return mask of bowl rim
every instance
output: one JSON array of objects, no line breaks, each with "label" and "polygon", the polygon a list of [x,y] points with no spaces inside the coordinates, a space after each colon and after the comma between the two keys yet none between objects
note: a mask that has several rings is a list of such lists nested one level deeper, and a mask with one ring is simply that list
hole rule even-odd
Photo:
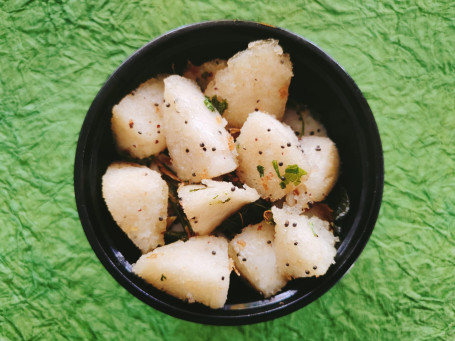
[{"label": "bowl rim", "polygon": [[[291,313],[311,303],[333,287],[348,271],[354,264],[366,245],[371,235],[378,217],[382,200],[384,181],[384,161],[381,141],[378,128],[372,112],[364,96],[354,81],[344,68],[339,64],[322,49],[308,39],[288,30],[259,22],[236,20],[216,20],[195,23],[177,27],[153,39],[137,50],[121,63],[105,82],[95,97],[86,115],[80,132],[76,150],[74,169],[74,185],[76,204],[80,220],[86,236],[93,250],[105,268],[117,281],[121,285],[137,298],[155,309],[172,316],[193,322],[215,325],[236,325],[257,323],[277,318]],[[109,87],[109,83],[125,68],[149,50],[166,41],[190,32],[208,29],[214,25],[230,27],[240,26],[246,29],[251,28],[260,28],[289,38],[299,44],[303,44],[325,62],[349,88],[349,93],[353,94],[362,111],[362,115],[366,116],[369,127],[367,139],[372,142],[375,164],[373,165],[375,178],[371,179],[374,197],[368,209],[369,215],[362,233],[353,246],[351,251],[346,260],[331,278],[306,295],[300,297],[287,304],[259,312],[249,311],[243,315],[229,316],[219,316],[215,314],[205,314],[197,312],[188,312],[156,298],[150,295],[132,282],[123,274],[105,251],[96,236],[93,224],[90,220],[86,205],[91,204],[85,200],[84,191],[84,179],[83,164],[91,125],[96,115],[96,109],[103,99],[103,95]]]}]

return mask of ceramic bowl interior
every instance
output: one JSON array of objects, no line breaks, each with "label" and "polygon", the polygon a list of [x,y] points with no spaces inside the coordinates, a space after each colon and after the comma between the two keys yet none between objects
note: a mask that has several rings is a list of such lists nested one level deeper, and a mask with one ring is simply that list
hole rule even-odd
[{"label": "ceramic bowl interior", "polygon": [[[104,266],[118,282],[134,295],[154,308],[178,318],[206,324],[231,325],[254,323],[271,319],[288,314],[310,303],[327,291],[343,276],[354,263],[366,244],[375,224],[381,203],[384,176],[382,147],[375,120],[363,95],[349,75],[332,59],[314,44],[297,35],[285,30],[257,23],[236,21],[218,21],[195,24],[174,30],[150,42],[127,59],[109,78],[92,103],[81,130],[76,153],[74,180],[77,206],[83,228],[94,251]],[[101,194],[101,178],[110,162],[119,159],[114,147],[110,126],[111,108],[142,82],[161,73],[180,73],[189,60],[195,65],[216,58],[228,58],[237,52],[246,48],[249,42],[268,38],[278,39],[285,52],[290,53],[294,74],[290,89],[290,98],[308,105],[319,113],[322,122],[328,130],[328,134],[338,147],[342,164],[338,185],[346,189],[350,200],[350,212],[339,222],[341,239],[336,258],[336,264],[331,267],[326,275],[316,278],[294,280],[279,294],[269,299],[264,299],[232,273],[227,305],[222,309],[213,310],[199,304],[188,304],[161,292],[134,275],[131,271],[131,265],[140,257],[140,252],[115,224],[106,207]]]}]

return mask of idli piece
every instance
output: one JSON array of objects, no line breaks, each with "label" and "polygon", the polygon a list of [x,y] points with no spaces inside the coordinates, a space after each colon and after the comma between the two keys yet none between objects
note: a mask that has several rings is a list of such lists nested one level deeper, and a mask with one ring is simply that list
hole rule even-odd
[{"label": "idli piece", "polygon": [[335,144],[330,138],[318,136],[304,136],[300,141],[300,146],[309,163],[310,166],[308,171],[309,175],[305,182],[300,185],[292,192],[288,194],[286,200],[289,205],[298,205],[303,209],[308,208],[308,202],[318,202],[324,200],[330,192],[335,184],[338,178],[340,163],[339,153]]},{"label": "idli piece", "polygon": [[258,291],[266,298],[275,294],[283,288],[287,282],[284,276],[278,269],[276,264],[275,245],[274,237],[275,231],[275,227],[264,221],[260,223],[246,227],[229,242],[229,255],[234,261],[235,267],[242,276]]},{"label": "idli piece", "polygon": [[285,112],[282,122],[290,126],[293,131],[297,137],[308,136],[322,136],[327,137],[327,133],[326,129],[322,123],[315,119],[311,112],[308,108],[303,108],[299,105],[287,105]]},{"label": "idli piece", "polygon": [[178,196],[180,199],[180,203],[189,221],[194,232],[199,235],[205,235],[210,233],[227,218],[245,205],[259,199],[259,195],[256,190],[245,185],[243,188],[239,188],[228,182],[208,180],[202,180],[202,185],[181,185],[178,189]]},{"label": "idli piece", "polygon": [[138,248],[144,253],[148,252],[158,246],[164,244],[164,233],[166,229],[168,198],[168,187],[165,181],[161,177],[159,173],[146,167],[130,163],[120,162],[115,162],[108,167],[106,172],[102,178],[102,193],[108,209],[116,223],[127,235]]},{"label": "idli piece", "polygon": [[187,66],[183,74],[183,77],[196,81],[202,90],[203,92],[207,86],[214,77],[214,76],[219,70],[224,69],[227,65],[227,61],[219,58],[206,62],[199,66],[194,65],[189,61]]},{"label": "idli piece", "polygon": [[338,240],[331,231],[329,222],[320,219],[314,216],[310,218],[304,215],[300,215],[300,210],[291,209],[285,205],[282,210],[276,207],[272,207],[273,218],[276,224],[275,229],[275,247],[278,267],[282,273],[290,279],[293,278],[320,276],[324,275],[331,265],[335,263],[336,250],[335,245]]},{"label": "idli piece", "polygon": [[191,237],[187,242],[179,241],[157,248],[153,251],[140,257],[138,261],[133,265],[133,272],[155,287],[173,296],[190,303],[198,302],[215,309],[223,307],[226,302],[230,279],[231,266],[228,254],[228,242],[225,238],[210,236]]},{"label": "idli piece", "polygon": [[251,42],[246,50],[239,52],[228,60],[227,67],[217,72],[205,91],[205,95],[211,98],[216,95],[220,101],[227,100],[227,108],[222,116],[229,122],[229,127],[241,128],[250,113],[256,111],[267,112],[279,119],[283,117],[288,96],[288,89],[293,75],[292,66],[289,55],[284,53],[277,40],[270,39]]},{"label": "idli piece", "polygon": [[111,127],[118,150],[121,152],[125,151],[134,158],[142,159],[157,154],[166,148],[166,143],[163,130],[162,109],[164,90],[163,76],[157,78],[153,78],[141,84],[138,88],[127,95],[116,105],[112,109]]},{"label": "idli piece", "polygon": [[165,100],[164,107],[164,119],[165,133],[169,154],[178,176],[181,180],[197,183],[204,179],[208,179],[231,172],[237,168],[236,152],[233,137],[224,129],[227,123],[213,107],[211,111],[206,104],[206,99],[195,82],[177,75],[171,75],[164,80],[165,86],[164,96]]},{"label": "idli piece", "polygon": [[279,121],[271,115],[261,112],[253,112],[248,118],[242,128],[236,142],[238,153],[239,166],[236,172],[241,181],[251,187],[256,189],[263,199],[269,198],[273,201],[279,200],[294,189],[302,182],[306,180],[306,174],[309,165],[300,147],[298,139],[290,128]]}]

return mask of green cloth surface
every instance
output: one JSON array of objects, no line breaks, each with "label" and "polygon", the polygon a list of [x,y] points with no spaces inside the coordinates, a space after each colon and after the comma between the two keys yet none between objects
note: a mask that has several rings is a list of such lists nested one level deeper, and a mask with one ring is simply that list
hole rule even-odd
[{"label": "green cloth surface", "polygon": [[[102,340],[426,340],[455,340],[455,33],[455,6],[453,1],[306,1],[177,0],[145,1],[23,1],[0,2],[0,340]],[[73,189],[73,165],[78,134],[88,108],[100,88],[116,67],[134,51],[157,36],[182,25],[216,19],[238,19],[264,22],[293,31],[316,43],[344,67],[365,94],[377,121],[383,144],[385,161],[385,180],[384,197],[378,221],[369,243],[351,271],[326,294],[305,308],[282,318],[259,324],[235,327],[204,326],[170,317],[153,309],[131,295],[113,279],[100,263],[86,239],[77,214]]]}]

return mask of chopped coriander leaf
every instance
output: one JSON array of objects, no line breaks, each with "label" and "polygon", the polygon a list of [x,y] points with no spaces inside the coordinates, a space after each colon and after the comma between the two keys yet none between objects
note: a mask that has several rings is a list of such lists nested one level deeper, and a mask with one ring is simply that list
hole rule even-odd
[{"label": "chopped coriander leaf", "polygon": [[[223,200],[219,199],[214,201],[209,202],[209,205],[222,204],[229,202],[231,199],[229,196],[227,199]],[[213,198],[213,199],[217,199],[215,198],[218,197],[218,194],[217,196]]]},{"label": "chopped coriander leaf", "polygon": [[217,96],[213,96],[211,99],[212,105],[216,108],[218,112],[222,115],[227,108],[228,108],[228,104],[226,100],[226,99],[219,98],[222,100],[220,101]]},{"label": "chopped coriander leaf", "polygon": [[296,186],[300,184],[301,182],[301,177],[306,174],[307,174],[307,172],[296,165],[290,165],[286,168],[284,175],[285,179],[284,181],[286,185],[290,183],[292,183]]},{"label": "chopped coriander leaf", "polygon": [[210,111],[214,112],[216,110],[215,109],[222,115],[227,108],[228,108],[228,104],[226,100],[226,99],[219,98],[221,99],[220,101],[216,95],[211,98],[207,96],[205,96],[204,104],[205,104]]},{"label": "chopped coriander leaf", "polygon": [[259,166],[258,164],[257,169],[261,178],[264,176],[264,167],[260,165]]},{"label": "chopped coriander leaf", "polygon": [[310,220],[309,223],[309,224],[313,234],[315,237],[319,237],[318,236],[315,232],[313,228],[313,224]]},{"label": "chopped coriander leaf", "polygon": [[277,160],[273,160],[272,163],[273,166],[277,175],[281,181],[280,186],[283,190],[288,184],[292,183],[296,186],[300,184],[301,182],[301,177],[308,173],[296,165],[290,165],[285,169],[285,173],[284,176],[281,176],[279,169]]},{"label": "chopped coriander leaf", "polygon": [[205,96],[204,103],[209,110],[213,112],[215,111],[215,108],[210,100],[211,99],[207,96]]},{"label": "chopped coriander leaf", "polygon": [[207,188],[199,188],[195,189],[192,189],[188,192],[193,192],[206,189]]},{"label": "chopped coriander leaf", "polygon": [[280,170],[279,172],[278,164],[277,160],[273,160],[272,163],[273,166],[275,170],[278,177],[279,178],[281,179]]},{"label": "chopped coriander leaf", "polygon": [[219,195],[217,195],[211,199],[213,199],[213,200],[217,198]]},{"label": "chopped coriander leaf", "polygon": [[280,182],[280,186],[283,190],[286,187],[287,183],[285,182],[286,178],[281,176],[280,173],[278,166],[278,164],[277,160],[273,160],[272,163],[273,166],[277,175],[282,181]]},{"label": "chopped coriander leaf", "polygon": [[167,278],[163,273],[161,276],[161,281],[163,281],[167,279]]}]

